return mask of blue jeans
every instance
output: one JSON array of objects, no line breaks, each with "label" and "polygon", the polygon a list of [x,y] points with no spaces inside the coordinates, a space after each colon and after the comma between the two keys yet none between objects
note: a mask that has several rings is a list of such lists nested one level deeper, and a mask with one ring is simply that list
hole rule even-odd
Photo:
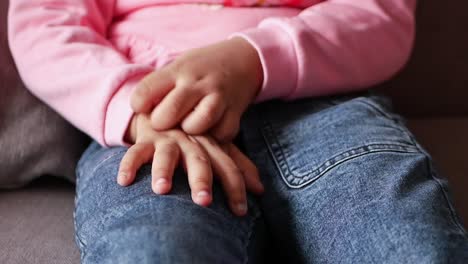
[{"label": "blue jeans", "polygon": [[309,99],[290,102],[271,101],[251,107],[243,117],[241,131],[236,142],[259,168],[266,191],[262,197],[249,196],[249,214],[242,218],[233,216],[228,209],[224,195],[219,184],[214,185],[214,203],[206,209],[191,202],[189,187],[183,170],[177,169],[172,192],[162,196],[152,193],[150,181],[150,166],[145,166],[140,170],[136,183],[126,189],[116,184],[119,162],[127,149],[121,147],[103,148],[94,142],[84,154],[77,169],[77,189],[75,219],[76,239],[84,263],[260,263],[266,260],[290,263],[468,263],[468,237],[450,201],[446,180],[438,176],[430,156],[415,140],[398,115],[392,113],[386,97],[367,93]]}]

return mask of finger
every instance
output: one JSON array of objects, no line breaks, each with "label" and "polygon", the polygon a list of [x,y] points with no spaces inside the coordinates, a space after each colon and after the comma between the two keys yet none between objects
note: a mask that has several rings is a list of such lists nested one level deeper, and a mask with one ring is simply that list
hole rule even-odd
[{"label": "finger", "polygon": [[190,89],[186,88],[187,86],[177,87],[170,92],[160,103],[156,106],[151,115],[151,121],[152,127],[156,130],[166,130],[172,128],[181,122],[182,118],[186,116],[188,112],[192,111],[197,104],[202,98],[202,94],[200,90],[194,89]]},{"label": "finger", "polygon": [[134,180],[137,172],[140,167],[151,160],[153,152],[154,152],[154,148],[152,144],[141,143],[137,143],[129,148],[120,162],[119,171],[117,178],[117,182],[122,186],[127,186],[131,184]]},{"label": "finger", "polygon": [[180,150],[176,142],[171,140],[162,140],[156,143],[156,149],[154,155],[152,169],[152,188],[155,193],[160,194],[165,194],[169,192],[171,188],[174,171],[178,163],[180,154]]},{"label": "finger", "polygon": [[244,180],[241,170],[237,167],[234,161],[213,141],[204,136],[195,136],[194,138],[203,146],[208,155],[211,160],[212,167],[216,175],[219,179],[224,190],[227,196],[229,205],[234,214],[241,216],[245,215],[247,212],[247,199]]},{"label": "finger", "polygon": [[226,143],[232,141],[238,133],[239,129],[240,115],[235,112],[231,110],[227,110],[224,114],[220,121],[209,133],[217,140],[222,143]]},{"label": "finger", "polygon": [[197,142],[193,142],[186,137],[178,142],[181,149],[181,153],[187,170],[188,179],[191,190],[192,200],[196,203],[202,206],[208,206],[212,201],[212,186],[213,178],[210,161],[207,155]]},{"label": "finger", "polygon": [[212,127],[220,120],[223,115],[226,108],[226,105],[220,97],[220,96],[215,94],[211,94],[201,99],[201,100],[194,110],[188,114],[182,122],[181,126],[184,131],[189,134],[202,134],[206,132]]},{"label": "finger", "polygon": [[258,194],[262,194],[264,191],[264,187],[260,179],[259,173],[257,168],[251,160],[246,156],[233,144],[229,144],[227,148],[229,155],[239,168],[242,172],[246,186],[247,190],[253,193]]},{"label": "finger", "polygon": [[149,74],[142,79],[138,84],[133,93],[131,97],[130,103],[133,110],[137,113],[149,113],[175,86],[175,82],[172,76],[169,71],[164,70],[160,70]]}]

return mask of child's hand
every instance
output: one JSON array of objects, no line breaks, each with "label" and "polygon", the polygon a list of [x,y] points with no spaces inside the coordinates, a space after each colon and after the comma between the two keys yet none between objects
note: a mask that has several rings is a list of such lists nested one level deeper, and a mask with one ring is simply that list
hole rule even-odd
[{"label": "child's hand", "polygon": [[264,191],[255,165],[232,144],[226,144],[223,150],[214,140],[204,136],[191,137],[178,128],[162,132],[155,131],[151,128],[148,117],[144,115],[135,115],[131,123],[127,139],[135,143],[127,152],[122,159],[117,179],[118,183],[123,186],[129,186],[135,179],[137,170],[144,164],[152,160],[152,190],[158,194],[167,194],[171,188],[173,174],[180,158],[186,168],[193,201],[202,206],[208,206],[212,200],[212,179],[213,172],[218,176],[229,201],[229,205],[234,214],[241,216],[245,214],[247,209],[246,189],[259,195]]},{"label": "child's hand", "polygon": [[160,131],[172,128],[180,124],[183,130],[189,134],[202,134],[210,130],[210,134],[222,142],[228,142],[235,137],[238,131],[241,116],[248,106],[254,99],[260,88],[263,80],[262,66],[257,52],[248,42],[241,38],[236,37],[210,46],[189,51],[158,71],[150,74],[141,81],[132,96],[131,103],[133,110],[138,113],[151,113],[151,124],[154,129]]}]

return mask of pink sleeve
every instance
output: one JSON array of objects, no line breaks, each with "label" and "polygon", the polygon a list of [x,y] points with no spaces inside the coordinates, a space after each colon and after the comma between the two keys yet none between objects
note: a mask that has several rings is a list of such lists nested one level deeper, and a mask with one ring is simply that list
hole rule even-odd
[{"label": "pink sleeve", "polygon": [[107,27],[111,21],[114,1],[74,0],[10,0],[9,19],[9,39],[11,50],[22,78],[29,89],[77,127],[105,146],[124,145],[123,137],[133,113],[128,102],[130,92],[141,77],[153,70],[147,66],[131,64],[124,56],[115,50],[105,37]]},{"label": "pink sleeve", "polygon": [[414,15],[416,0],[327,0],[306,9],[293,18],[268,18],[262,21],[258,27],[232,35],[243,37],[257,49],[262,63],[264,74],[263,87],[256,101],[261,101],[276,98],[294,99],[299,97],[318,96],[340,93],[366,88],[389,78],[402,68],[408,59],[412,48],[414,37]]}]

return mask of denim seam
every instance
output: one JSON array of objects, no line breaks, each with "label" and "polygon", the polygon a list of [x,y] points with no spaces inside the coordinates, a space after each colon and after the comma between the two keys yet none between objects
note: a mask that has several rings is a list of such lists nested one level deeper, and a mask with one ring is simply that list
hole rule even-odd
[{"label": "denim seam", "polygon": [[468,235],[462,224],[458,221],[458,218],[454,208],[452,205],[448,196],[448,194],[440,181],[435,175],[434,172],[430,157],[428,157],[425,153],[424,155],[426,160],[427,168],[431,176],[431,179],[434,180],[437,184],[439,188],[442,193],[446,203],[446,205],[450,212],[451,218],[452,221],[455,226],[460,229],[466,240],[467,239],[468,241]]},{"label": "denim seam", "polygon": [[382,117],[387,119],[397,125],[391,127],[394,128],[402,132],[407,136],[408,136],[410,140],[414,143],[414,141],[409,136],[406,132],[406,131],[401,125],[399,121],[399,119],[385,111],[382,107],[375,103],[371,100],[366,100],[363,98],[357,98],[357,100],[356,101],[362,104],[366,105],[374,110]]},{"label": "denim seam", "polygon": [[[78,192],[77,190],[74,201],[75,203],[75,208],[73,214],[75,230],[76,235],[75,233],[76,241],[78,242],[82,249],[82,257],[86,256],[85,250],[87,246],[83,239],[79,234],[78,229],[82,226],[78,227],[76,220],[76,210],[78,206]],[[99,169],[103,163],[104,163],[108,160],[120,154],[121,154],[121,152],[117,152],[110,155],[106,157],[102,160],[94,167],[90,173],[93,174],[95,173],[97,169]],[[77,173],[78,174],[76,178],[76,187],[77,185],[78,187],[81,176],[81,167],[86,165],[84,163],[79,165],[82,165],[76,169]]]},{"label": "denim seam", "polygon": [[243,263],[246,264],[247,264],[249,259],[248,250],[248,246],[251,241],[253,231],[253,227],[256,221],[260,215],[260,211],[259,209],[254,211],[256,212],[255,214],[250,221],[250,223],[248,229],[246,240],[244,243],[244,259]]},{"label": "denim seam", "polygon": [[[78,193],[77,190],[75,196],[74,201],[75,207],[73,213],[73,220],[75,231],[75,241],[80,249],[81,252],[80,257],[82,263],[86,255],[86,244],[83,240],[79,234],[76,219],[77,203],[78,197]],[[77,170],[76,184],[75,186],[76,189],[79,183],[79,179],[81,174],[81,170]]]},{"label": "denim seam", "polygon": [[[289,166],[282,148],[272,130],[271,125],[267,125],[265,128],[269,131],[262,131],[262,134],[268,149],[271,154],[276,165],[279,170],[284,182],[291,188],[301,188],[321,177],[327,172],[338,165],[355,158],[372,153],[385,152],[408,153],[418,153],[417,148],[412,145],[402,145],[394,143],[377,143],[367,144],[362,146],[349,149],[337,154],[323,162],[313,170],[302,175],[298,175],[292,172]],[[299,184],[291,184],[289,180],[292,177],[299,180]],[[274,142],[270,142],[267,138],[271,138]],[[266,136],[265,132],[270,134]]]},{"label": "denim seam", "polygon": [[[305,176],[308,178],[303,178],[301,179],[301,183],[298,185],[294,185],[290,184],[288,180],[284,178],[284,176],[282,173],[283,179],[289,187],[298,189],[303,187],[317,180],[326,174],[326,173],[339,165],[356,158],[370,154],[377,153],[387,152],[388,153],[417,153],[417,151],[401,151],[389,149],[381,149],[379,150],[373,150],[356,154],[340,160],[333,164],[329,166],[324,168],[321,172],[313,176],[310,175],[315,174],[315,171]],[[288,167],[288,173],[292,176],[298,178],[298,177],[294,175],[290,172]]]},{"label": "denim seam", "polygon": [[78,228],[76,220],[76,209],[75,209],[73,214],[75,230],[75,234],[76,240],[81,248],[84,250],[85,246],[86,248],[86,243],[84,242],[82,237],[80,236],[78,232]]},{"label": "denim seam", "polygon": [[[412,133],[407,129],[403,125],[403,131],[410,139],[419,151],[424,155],[426,159],[427,169],[430,174],[430,179],[434,180],[438,186],[444,197],[446,205],[450,212],[453,224],[459,228],[466,239],[468,240],[468,234],[459,220],[456,213],[455,209],[450,201],[449,196],[443,185],[440,181],[435,175],[435,169],[432,163],[432,159],[430,155],[416,140]],[[400,123],[397,119],[395,122]]]}]

